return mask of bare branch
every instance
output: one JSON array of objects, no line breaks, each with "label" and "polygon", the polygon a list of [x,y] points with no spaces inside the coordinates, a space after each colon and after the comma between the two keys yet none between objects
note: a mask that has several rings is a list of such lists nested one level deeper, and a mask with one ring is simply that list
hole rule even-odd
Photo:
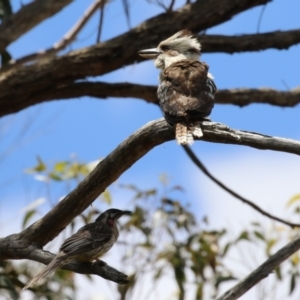
[{"label": "bare branch", "polygon": [[[36,248],[34,245],[30,244],[26,240],[20,239],[19,235],[15,234],[0,240],[0,259],[28,259],[47,264],[53,259],[54,255],[49,252]],[[78,273],[83,274],[92,274],[97,275],[111,281],[113,281],[119,284],[124,284],[129,282],[126,275],[122,273],[100,260],[93,263],[87,262],[79,262],[73,261],[63,266],[62,268],[68,270]]]},{"label": "bare branch", "polygon": [[9,99],[18,98],[19,101],[25,101],[31,97],[39,94],[47,89],[49,90],[88,76],[95,76],[104,74],[120,68],[139,60],[137,53],[138,50],[148,48],[157,45],[160,40],[167,37],[184,28],[188,28],[195,32],[222,23],[237,14],[252,7],[269,2],[271,0],[224,0],[221,2],[217,0],[199,1],[194,3],[185,5],[181,9],[164,14],[159,15],[148,20],[128,32],[110,40],[96,45],[92,47],[78,50],[57,58],[46,59],[36,64],[27,66],[17,66],[0,73],[0,103],[4,98]]},{"label": "bare branch", "polygon": [[221,104],[231,104],[236,105],[242,107],[247,105],[256,103],[267,104],[284,107],[292,107],[298,105],[300,102],[300,89],[299,87],[289,91],[279,91],[272,89],[268,88],[254,89],[235,89],[221,90],[217,92],[216,99],[216,103]]},{"label": "bare branch", "polygon": [[96,0],[86,10],[83,15],[69,31],[64,36],[61,40],[57,42],[50,48],[45,50],[41,50],[37,53],[30,54],[19,59],[13,60],[8,63],[11,65],[22,64],[30,61],[42,59],[47,57],[52,56],[62,50],[74,40],[80,31],[85,25],[88,21],[98,9],[99,7],[103,7],[106,1],[107,0]]},{"label": "bare branch", "polygon": [[229,188],[224,184],[213,176],[208,170],[194,153],[191,149],[190,147],[185,145],[183,148],[189,157],[200,170],[208,177],[220,187],[234,197],[240,200],[244,203],[248,205],[263,215],[269,218],[284,224],[291,227],[292,228],[296,227],[300,227],[300,224],[296,223],[293,223],[286,221],[271,214],[262,209],[257,205],[253,202],[245,198]]},{"label": "bare branch", "polygon": [[281,249],[273,255],[245,278],[240,282],[221,296],[216,299],[219,300],[234,300],[239,298],[254,286],[260,281],[265,278],[274,271],[274,269],[291,256],[295,252],[300,249],[300,238],[297,238]]},{"label": "bare branch", "polygon": [[[18,97],[6,97],[0,100],[0,116],[4,116],[21,110],[30,106],[48,101],[64,99],[69,99],[88,96],[104,99],[111,97],[122,98],[135,98],[142,99],[149,103],[158,104],[156,93],[157,86],[151,86],[128,83],[119,83],[89,82],[77,82],[75,83],[68,83],[44,90],[37,94],[33,94],[29,97],[25,99]],[[239,106],[245,106],[250,104],[259,103],[269,104],[284,107],[292,107],[300,103],[300,88],[285,92],[265,88],[261,89],[241,89],[219,90],[216,95],[216,104],[231,104]]]},{"label": "bare branch", "polygon": [[[60,233],[74,218],[85,210],[104,190],[137,161],[153,148],[158,145],[167,141],[174,139],[174,128],[170,128],[163,118],[148,123],[125,140],[120,145],[98,164],[96,168],[70,193],[55,207],[41,219],[20,233],[20,238],[41,247],[45,245]],[[274,137],[238,130],[233,130],[222,124],[205,121],[201,123],[204,134],[203,141],[242,145],[248,146],[260,149],[266,149],[291,153],[300,155],[300,142],[288,139]]]},{"label": "bare branch", "polygon": [[12,15],[3,22],[0,26],[0,54],[11,43],[40,23],[46,19],[52,16],[61,10],[66,6],[72,2],[72,0],[36,0],[23,6],[18,12]]},{"label": "bare branch", "polygon": [[249,34],[233,36],[217,35],[199,35],[198,38],[202,45],[203,52],[223,52],[232,54],[233,53],[249,51],[259,51],[273,48],[274,49],[287,49],[292,46],[300,43],[300,28],[295,30],[281,31],[270,32],[258,34]]}]

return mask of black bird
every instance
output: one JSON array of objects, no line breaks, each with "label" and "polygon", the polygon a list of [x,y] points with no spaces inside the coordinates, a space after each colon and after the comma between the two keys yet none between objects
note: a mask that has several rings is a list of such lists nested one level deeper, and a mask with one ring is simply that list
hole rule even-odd
[{"label": "black bird", "polygon": [[95,221],[80,228],[77,232],[67,239],[63,243],[59,250],[59,252],[45,268],[24,286],[23,290],[28,288],[40,280],[44,278],[59,268],[66,264],[71,260],[86,261],[95,261],[109,251],[118,238],[119,232],[117,224],[117,220],[124,215],[131,215],[131,211],[124,211],[116,209],[109,209],[102,213]]}]

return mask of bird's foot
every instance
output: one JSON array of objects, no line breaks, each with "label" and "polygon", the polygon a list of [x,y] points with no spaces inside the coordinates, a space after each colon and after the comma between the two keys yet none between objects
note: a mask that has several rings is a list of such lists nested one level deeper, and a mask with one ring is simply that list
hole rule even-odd
[{"label": "bird's foot", "polygon": [[203,132],[200,126],[200,123],[194,123],[190,128],[191,131],[193,136],[197,138],[199,138],[203,137]]}]

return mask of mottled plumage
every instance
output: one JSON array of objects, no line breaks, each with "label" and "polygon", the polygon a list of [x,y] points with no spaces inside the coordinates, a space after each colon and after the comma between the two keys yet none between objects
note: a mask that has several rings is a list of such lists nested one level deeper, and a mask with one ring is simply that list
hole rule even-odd
[{"label": "mottled plumage", "polygon": [[212,75],[208,71],[208,64],[199,61],[200,47],[199,42],[191,37],[191,33],[187,30],[182,30],[159,44],[158,48],[154,49],[143,50],[138,53],[145,58],[155,58],[155,66],[161,70],[160,77],[160,81],[157,92],[159,103],[165,118],[168,123],[175,126],[175,133],[178,144],[193,144],[193,136],[200,138],[203,134],[199,122],[210,114],[214,105],[214,98],[216,90]]},{"label": "mottled plumage", "polygon": [[117,220],[123,215],[130,215],[131,211],[124,211],[116,209],[109,209],[103,213],[92,223],[86,225],[81,228],[74,234],[70,238],[66,239],[60,248],[59,252],[47,266],[26,285],[23,289],[27,289],[33,284],[44,278],[67,263],[71,260],[84,261],[93,261],[99,258],[109,251],[118,238],[119,234],[117,224]]},{"label": "mottled plumage", "polygon": [[209,115],[214,105],[214,100],[215,86],[212,80],[207,77],[208,66],[203,62],[188,60],[182,60],[172,64],[162,72],[161,81],[159,85],[157,93],[162,110],[169,124],[174,125],[174,123],[181,122],[189,124]]}]

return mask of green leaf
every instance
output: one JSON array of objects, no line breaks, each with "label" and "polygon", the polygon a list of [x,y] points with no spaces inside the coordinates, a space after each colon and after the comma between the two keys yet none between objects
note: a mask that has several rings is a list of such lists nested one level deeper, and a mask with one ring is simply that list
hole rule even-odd
[{"label": "green leaf", "polygon": [[30,219],[36,214],[36,210],[29,210],[26,214],[23,220],[22,227],[25,228]]},{"label": "green leaf", "polygon": [[42,160],[38,155],[37,158],[38,164],[35,168],[35,169],[37,172],[41,172],[45,170],[46,170],[46,166]]},{"label": "green leaf", "polygon": [[262,233],[258,231],[254,231],[254,233],[257,238],[262,240],[265,241],[265,238]]},{"label": "green leaf", "polygon": [[37,158],[38,163],[35,167],[31,168],[25,170],[25,172],[30,174],[35,173],[40,173],[46,170],[46,166],[42,160],[38,155]]},{"label": "green leaf", "polygon": [[110,205],[112,202],[112,200],[110,192],[107,190],[105,190],[101,195],[101,197],[104,201],[105,202]]},{"label": "green leaf", "polygon": [[300,201],[300,194],[297,194],[294,196],[288,201],[286,206],[288,207],[299,201]]},{"label": "green leaf", "polygon": [[281,281],[282,279],[281,269],[280,266],[278,266],[275,268],[275,272],[277,279]]},{"label": "green leaf", "polygon": [[145,192],[146,197],[147,196],[156,195],[157,194],[157,190],[156,189],[152,189]]},{"label": "green leaf", "polygon": [[15,288],[10,279],[6,276],[1,276],[0,279],[0,283],[1,287],[3,287],[10,295],[12,300],[18,300],[18,294]]},{"label": "green leaf", "polygon": [[162,274],[163,269],[161,268],[160,268],[157,270],[156,271],[154,274],[153,279],[156,280],[160,278]]},{"label": "green leaf", "polygon": [[197,287],[196,294],[196,295],[195,299],[200,300],[204,299],[203,298],[203,283],[199,283]]},{"label": "green leaf", "polygon": [[233,243],[229,242],[225,245],[222,255],[224,257],[227,253],[232,244]]},{"label": "green leaf", "polygon": [[62,181],[61,175],[60,177],[57,173],[51,172],[50,174],[49,172],[49,177],[53,180],[58,181]]},{"label": "green leaf", "polygon": [[61,161],[63,162],[59,162],[54,165],[54,171],[62,173],[66,171],[66,165],[67,167],[70,163],[66,161]]},{"label": "green leaf", "polygon": [[259,227],[262,225],[258,222],[251,222],[251,224],[254,226]]},{"label": "green leaf", "polygon": [[243,231],[240,235],[236,240],[236,242],[240,241],[241,240],[250,240],[248,231]]},{"label": "green leaf", "polygon": [[291,277],[290,286],[290,293],[288,294],[292,294],[293,290],[294,291],[296,283],[296,276],[294,272]]},{"label": "green leaf", "polygon": [[145,235],[147,238],[151,233],[151,228],[147,226],[141,226],[140,228],[141,230]]},{"label": "green leaf", "polygon": [[124,184],[120,184],[120,187],[123,188],[131,190],[138,192],[140,190],[134,185],[130,184],[126,185]]},{"label": "green leaf", "polygon": [[298,266],[300,261],[300,259],[297,253],[294,253],[290,258],[290,262],[291,262],[293,266]]},{"label": "green leaf", "polygon": [[267,255],[270,256],[271,254],[271,250],[273,247],[277,242],[277,240],[275,239],[271,239],[267,241],[267,245],[266,250]]}]

